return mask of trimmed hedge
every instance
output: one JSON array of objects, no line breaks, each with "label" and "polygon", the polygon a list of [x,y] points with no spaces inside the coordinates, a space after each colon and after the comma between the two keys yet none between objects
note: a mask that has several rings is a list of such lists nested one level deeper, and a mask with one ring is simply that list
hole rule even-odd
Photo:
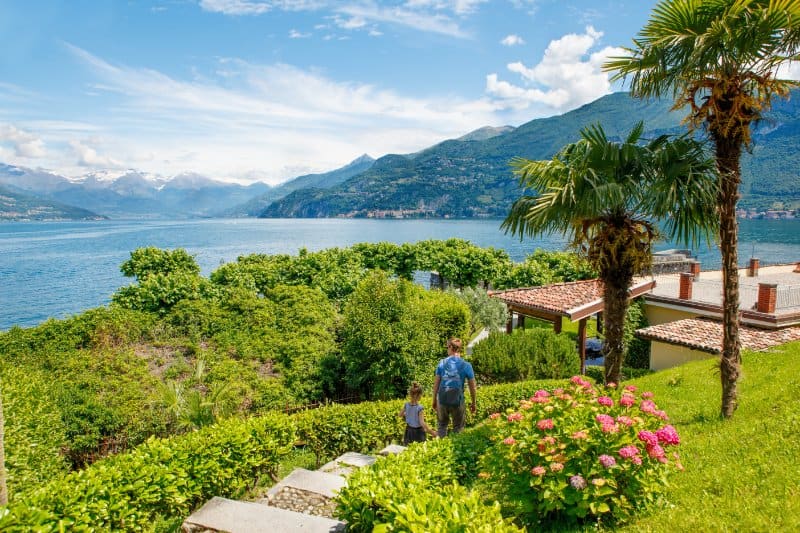
[{"label": "trimmed hedge", "polygon": [[149,531],[155,518],[167,516],[186,516],[195,508],[214,496],[238,497],[261,476],[276,473],[281,456],[289,453],[295,440],[294,428],[285,416],[274,415],[245,421],[233,420],[186,435],[165,439],[151,439],[133,450],[96,463],[86,469],[72,473],[41,488],[23,501],[14,501],[5,509],[0,511],[0,532],[30,532],[116,530]]},{"label": "trimmed hedge", "polygon": [[516,330],[511,334],[494,331],[485,339],[474,346],[470,361],[477,375],[481,376],[487,383],[502,383],[522,380],[567,378],[580,372],[580,364],[576,354],[574,343],[567,334],[556,334],[548,330],[536,328],[529,330]]},{"label": "trimmed hedge", "polygon": [[[314,451],[318,461],[329,460],[346,451],[370,452],[402,437],[403,423],[398,416],[403,400],[346,405],[332,405],[288,416],[277,414],[245,420],[233,419],[189,434],[163,439],[153,438],[131,451],[97,462],[83,470],[68,475],[28,494],[24,500],[15,500],[5,509],[0,510],[0,532],[79,530],[117,530],[142,531],[151,529],[153,521],[161,517],[185,516],[213,496],[238,497],[262,476],[275,473],[281,459],[299,439]],[[530,396],[538,389],[565,383],[561,381],[532,381],[479,388],[477,415],[468,417],[469,424],[517,404],[519,399]],[[459,499],[451,503],[438,497],[431,500],[431,513],[469,512],[493,525],[494,512],[478,506],[478,500],[459,492]],[[454,466],[446,481],[474,477],[477,453],[471,446],[457,449],[460,467]],[[407,530],[416,531],[410,524]]]},{"label": "trimmed hedge", "polygon": [[[517,532],[521,530],[502,517],[499,504],[487,505],[482,502],[480,494],[469,490],[457,482],[457,474],[464,465],[460,463],[470,456],[463,454],[463,441],[458,434],[453,438],[435,440],[413,445],[402,454],[380,459],[373,465],[353,473],[338,497],[337,516],[348,522],[348,532],[389,532],[393,531],[416,532],[438,531],[449,532]],[[462,454],[457,453],[461,442]]]}]

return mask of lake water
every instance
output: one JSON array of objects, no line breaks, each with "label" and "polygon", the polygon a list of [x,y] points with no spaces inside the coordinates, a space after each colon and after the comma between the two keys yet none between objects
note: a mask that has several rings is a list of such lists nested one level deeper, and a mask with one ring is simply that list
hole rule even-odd
[{"label": "lake water", "polygon": [[[109,303],[112,294],[121,286],[131,282],[119,272],[119,267],[137,247],[184,248],[194,256],[206,276],[222,263],[236,260],[238,256],[253,253],[296,253],[300,247],[316,250],[335,246],[344,247],[359,242],[414,242],[427,239],[463,238],[481,246],[492,246],[506,250],[513,259],[519,261],[536,248],[559,250],[564,248],[564,238],[556,237],[520,241],[501,232],[499,220],[379,220],[357,219],[215,219],[211,220],[151,221],[41,222],[0,223],[0,332],[15,325],[33,326],[51,317],[61,318]],[[779,221],[743,220],[740,224],[740,265],[754,253],[765,264],[800,261],[800,220]],[[719,251],[715,248],[704,247],[696,251],[705,269],[719,266]],[[656,249],[676,247],[666,242]]]}]

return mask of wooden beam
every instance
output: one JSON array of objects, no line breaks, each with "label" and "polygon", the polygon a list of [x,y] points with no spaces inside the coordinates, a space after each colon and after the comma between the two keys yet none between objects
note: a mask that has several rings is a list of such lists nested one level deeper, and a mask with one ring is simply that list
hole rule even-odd
[{"label": "wooden beam", "polygon": [[562,329],[562,318],[563,317],[559,316],[553,321],[554,327],[554,332],[557,334],[561,333]]},{"label": "wooden beam", "polygon": [[511,334],[513,330],[513,318],[514,314],[512,310],[508,312],[508,317],[506,325],[506,332],[507,334]]}]

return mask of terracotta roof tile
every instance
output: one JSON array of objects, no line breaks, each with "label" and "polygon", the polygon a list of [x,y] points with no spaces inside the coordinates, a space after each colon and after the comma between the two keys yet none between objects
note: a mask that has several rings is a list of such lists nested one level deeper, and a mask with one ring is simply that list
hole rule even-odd
[{"label": "terracotta roof tile", "polygon": [[[698,318],[680,320],[644,328],[636,331],[638,337],[692,348],[710,353],[722,353],[722,323],[713,320]],[[792,327],[775,330],[766,330],[740,325],[739,331],[742,348],[758,351],[762,351],[774,346],[800,339],[800,327]]]},{"label": "terracotta roof tile", "polygon": [[[603,283],[597,279],[561,283],[535,287],[510,289],[502,291],[490,291],[490,295],[509,304],[533,310],[539,310],[566,316],[570,316],[580,309],[596,304],[602,304],[603,290]],[[636,296],[649,289],[652,282],[648,280],[636,280],[630,292]]]}]

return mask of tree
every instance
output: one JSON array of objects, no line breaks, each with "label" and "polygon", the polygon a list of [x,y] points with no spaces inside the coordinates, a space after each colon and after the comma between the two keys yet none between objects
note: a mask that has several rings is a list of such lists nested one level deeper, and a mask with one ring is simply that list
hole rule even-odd
[{"label": "tree", "polygon": [[550,161],[533,161],[517,158],[512,161],[521,187],[536,192],[533,196],[526,195],[516,200],[502,226],[506,231],[524,237],[559,232],[571,239],[572,246],[585,256],[598,272],[604,288],[606,339],[604,350],[606,382],[619,382],[624,348],[624,325],[628,302],[628,292],[635,275],[648,269],[652,260],[652,245],[659,235],[654,222],[663,220],[665,230],[671,237],[694,243],[700,236],[714,228],[713,205],[716,192],[713,162],[707,155],[702,144],[686,136],[675,138],[661,136],[642,145],[643,123],[639,122],[623,142],[611,142],[600,125],[582,129],[580,140],[564,147]]},{"label": "tree", "polygon": [[785,97],[796,82],[778,79],[778,68],[787,61],[800,59],[800,3],[795,0],[663,0],[654,10],[649,21],[634,41],[634,47],[626,49],[628,55],[612,59],[603,66],[607,70],[616,71],[615,79],[629,79],[631,93],[640,97],[659,97],[671,91],[677,109],[689,106],[690,110],[686,120],[692,129],[704,126],[715,146],[719,183],[717,202],[723,283],[723,344],[720,363],[722,390],[722,417],[731,417],[737,406],[737,384],[741,363],[738,321],[739,304],[736,207],[741,179],[740,154],[751,142],[751,124],[759,120],[774,96]]}]

